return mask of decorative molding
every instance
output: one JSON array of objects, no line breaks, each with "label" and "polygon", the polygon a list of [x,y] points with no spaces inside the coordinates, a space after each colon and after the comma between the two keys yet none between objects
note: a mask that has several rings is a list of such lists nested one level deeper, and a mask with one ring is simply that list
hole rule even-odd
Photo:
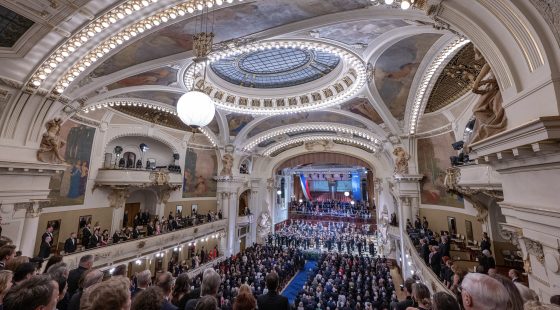
[{"label": "decorative molding", "polygon": [[540,242],[529,239],[530,238],[523,237],[522,240],[524,241],[526,249],[528,254],[534,255],[538,261],[543,265],[545,261],[544,256],[543,246]]},{"label": "decorative molding", "polygon": [[545,20],[553,33],[560,47],[560,18],[557,17],[560,16],[560,3],[556,0],[529,0],[537,9],[542,16]]}]

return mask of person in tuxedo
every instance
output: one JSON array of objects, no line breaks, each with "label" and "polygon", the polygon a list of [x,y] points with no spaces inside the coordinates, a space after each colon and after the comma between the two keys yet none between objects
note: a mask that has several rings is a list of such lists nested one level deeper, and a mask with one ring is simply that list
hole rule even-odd
[{"label": "person in tuxedo", "polygon": [[134,299],[137,294],[143,291],[150,286],[151,282],[151,271],[149,270],[145,270],[141,272],[140,272],[136,275],[137,285],[131,293],[131,298]]},{"label": "person in tuxedo", "polygon": [[42,243],[46,241],[44,240],[48,237],[50,237],[49,247],[50,246],[52,246],[53,238],[53,233],[54,227],[52,225],[48,225],[48,226],[45,232],[42,236]]},{"label": "person in tuxedo", "polygon": [[436,275],[439,276],[441,271],[441,267],[442,259],[441,255],[439,252],[439,247],[437,246],[432,246],[432,252],[429,259],[431,268]]},{"label": "person in tuxedo", "polygon": [[72,253],[76,251],[77,247],[77,242],[76,233],[72,232],[70,236],[65,242],[64,249],[65,253]]},{"label": "person in tuxedo", "polygon": [[85,247],[89,249],[99,246],[101,240],[100,239],[100,234],[99,230],[95,230],[94,234],[89,238],[89,243],[87,247]]},{"label": "person in tuxedo", "polygon": [[87,247],[88,247],[89,243],[90,243],[90,239],[93,234],[91,230],[91,223],[87,223],[85,227],[82,230],[82,243],[81,241],[82,246]]},{"label": "person in tuxedo", "polygon": [[279,295],[277,291],[279,283],[279,278],[276,272],[272,271],[266,275],[266,286],[269,291],[265,294],[257,296],[257,303],[259,309],[275,310],[290,310],[290,306],[287,298],[283,296]]},{"label": "person in tuxedo", "polygon": [[446,257],[444,256],[450,257],[450,246],[448,242],[448,237],[446,236],[442,236],[441,239],[441,244],[439,245],[439,249],[441,257]]},{"label": "person in tuxedo", "polygon": [[39,257],[41,257],[45,259],[49,257],[51,252],[51,244],[52,240],[50,236],[46,236],[43,240],[40,246]]},{"label": "person in tuxedo", "polygon": [[94,255],[85,255],[80,258],[79,267],[70,271],[67,279],[68,285],[68,294],[71,296],[77,291],[80,278],[84,272],[91,269],[93,265],[94,259]]}]

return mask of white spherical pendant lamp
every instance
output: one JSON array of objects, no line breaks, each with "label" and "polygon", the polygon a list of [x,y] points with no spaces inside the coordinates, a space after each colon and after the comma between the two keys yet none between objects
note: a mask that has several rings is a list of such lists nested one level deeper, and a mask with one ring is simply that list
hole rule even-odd
[{"label": "white spherical pendant lamp", "polygon": [[197,90],[193,90],[182,95],[177,102],[177,113],[182,122],[189,126],[197,128],[198,127],[202,127],[208,125],[214,117],[215,113],[215,106],[211,98],[206,94]]}]

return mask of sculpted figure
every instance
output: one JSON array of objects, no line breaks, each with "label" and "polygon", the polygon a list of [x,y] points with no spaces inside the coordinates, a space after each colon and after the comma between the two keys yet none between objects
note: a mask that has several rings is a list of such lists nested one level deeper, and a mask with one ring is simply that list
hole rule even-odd
[{"label": "sculpted figure", "polygon": [[267,236],[271,231],[271,222],[269,213],[265,211],[260,214],[258,221],[258,235],[261,240],[265,240]]},{"label": "sculpted figure", "polygon": [[505,115],[505,111],[502,106],[503,99],[496,79],[491,69],[489,64],[485,62],[482,55],[475,47],[475,61],[484,61],[484,63],[479,75],[475,79],[472,92],[481,95],[473,109],[473,113],[476,119],[475,127],[473,131],[473,135],[469,143],[471,144],[491,136],[506,129],[507,119]]},{"label": "sculpted figure", "polygon": [[228,153],[227,153],[223,156],[222,161],[223,167],[221,172],[220,175],[221,176],[230,176],[230,178],[233,174],[232,173],[233,163],[234,159],[232,155]]},{"label": "sculpted figure", "polygon": [[61,153],[61,148],[67,143],[59,137],[62,120],[58,118],[56,118],[46,123],[46,127],[47,131],[43,134],[39,149],[37,152],[37,159],[42,162],[58,164],[66,162]]},{"label": "sculpted figure", "polygon": [[396,147],[393,152],[393,155],[396,156],[394,173],[397,174],[408,174],[409,171],[408,166],[408,161],[410,157],[402,147]]}]

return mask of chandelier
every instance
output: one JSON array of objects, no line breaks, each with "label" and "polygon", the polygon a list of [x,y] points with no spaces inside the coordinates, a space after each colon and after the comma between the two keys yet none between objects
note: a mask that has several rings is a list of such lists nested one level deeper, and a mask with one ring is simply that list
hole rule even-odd
[{"label": "chandelier", "polygon": [[209,95],[205,93],[205,84],[208,56],[212,49],[214,34],[213,32],[202,31],[204,26],[207,31],[209,18],[207,10],[205,18],[205,13],[201,14],[200,31],[193,36],[193,48],[195,55],[193,66],[196,68],[203,66],[203,76],[202,83],[192,84],[189,91],[180,97],[177,103],[177,113],[182,122],[189,126],[196,128],[202,127],[208,125],[214,117],[215,113],[215,107],[213,102]]},{"label": "chandelier", "polygon": [[371,1],[375,6],[384,5],[393,7],[397,8],[399,7],[404,10],[406,10],[410,8],[421,8],[425,5],[427,1],[425,0],[371,0]]}]

